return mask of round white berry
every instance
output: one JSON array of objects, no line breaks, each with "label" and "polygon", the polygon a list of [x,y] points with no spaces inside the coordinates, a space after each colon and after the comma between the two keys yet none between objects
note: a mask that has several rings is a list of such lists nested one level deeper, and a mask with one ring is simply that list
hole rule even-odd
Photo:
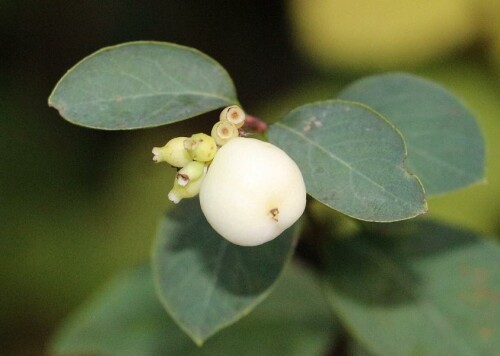
[{"label": "round white berry", "polygon": [[297,221],[304,211],[306,202],[306,190],[302,175],[297,165],[284,151],[269,143],[254,139],[237,137],[232,139],[219,149],[201,185],[200,194],[200,202],[202,210],[211,226],[222,236],[232,243],[245,246],[255,246],[272,240]]}]

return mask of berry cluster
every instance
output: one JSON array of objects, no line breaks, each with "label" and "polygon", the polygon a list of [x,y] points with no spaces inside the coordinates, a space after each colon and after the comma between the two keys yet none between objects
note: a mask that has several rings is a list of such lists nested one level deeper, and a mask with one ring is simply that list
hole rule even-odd
[{"label": "berry cluster", "polygon": [[[256,118],[246,117],[244,112],[237,106],[229,106],[220,113],[220,121],[213,126],[210,137],[202,132],[188,137],[178,137],[170,140],[163,148],[153,148],[155,162],[166,162],[179,169],[176,175],[173,187],[167,197],[176,204],[182,199],[200,195],[200,206],[208,222],[222,237],[235,244],[245,246],[256,246],[272,240],[297,221],[304,211],[306,200],[306,189],[302,175],[297,165],[284,151],[269,143],[252,138],[240,137],[242,126],[251,127],[252,120],[258,122]],[[253,125],[259,130],[262,125]]]},{"label": "berry cluster", "polygon": [[215,156],[218,149],[232,139],[239,136],[239,130],[243,125],[245,121],[245,113],[239,106],[234,105],[224,108],[220,115],[220,121],[214,125],[211,132],[211,136],[200,132],[189,137],[178,137],[171,139],[164,147],[154,147],[152,151],[154,162],[165,162],[179,169],[176,175],[172,189],[168,195],[169,200],[177,204],[182,198],[190,198],[195,196],[199,193],[203,179],[206,174],[208,166]]}]

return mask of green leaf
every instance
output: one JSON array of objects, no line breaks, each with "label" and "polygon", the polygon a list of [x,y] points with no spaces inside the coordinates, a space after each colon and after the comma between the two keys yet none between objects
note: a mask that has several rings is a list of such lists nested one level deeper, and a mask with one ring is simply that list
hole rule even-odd
[{"label": "green leaf", "polygon": [[204,344],[199,354],[218,355],[242,355],[255,356],[258,349],[258,355],[288,355],[298,356],[311,355],[324,355],[333,342],[333,338],[337,329],[332,313],[329,309],[318,283],[311,274],[291,264],[285,271],[268,298],[255,308],[251,314],[233,326],[222,331]]},{"label": "green leaf", "polygon": [[340,101],[325,101],[302,106],[289,113],[280,121],[272,125],[269,130],[269,140],[286,151],[296,162],[302,171],[309,194],[326,205],[352,217],[370,221],[393,221],[410,218],[426,212],[427,207],[423,190],[417,178],[406,171],[403,165],[405,154],[405,147],[401,135],[379,115],[367,107],[356,103]]},{"label": "green leaf", "polygon": [[118,355],[122,356],[191,355],[254,355],[257,349],[262,356],[284,354],[293,356],[314,355],[322,355],[331,343],[336,327],[320,288],[310,273],[292,264],[285,272],[268,299],[258,306],[252,314],[232,327],[223,331],[211,339],[201,348],[197,347],[192,342],[165,313],[155,294],[150,268],[143,268],[123,273],[69,318],[55,335],[50,354],[57,355]]},{"label": "green leaf", "polygon": [[128,271],[113,280],[94,297],[74,313],[61,326],[54,338],[50,354],[59,355],[160,355],[162,350],[174,349],[178,339],[183,337],[182,333],[165,315],[155,294],[150,269],[148,265],[133,271]]},{"label": "green leaf", "polygon": [[339,98],[363,103],[370,106],[394,124],[403,134],[408,146],[407,167],[422,180],[427,195],[444,193],[484,179],[484,163],[485,157],[483,137],[474,117],[459,99],[443,88],[432,82],[409,74],[396,73],[373,76],[357,81],[340,93]]},{"label": "green leaf", "polygon": [[197,344],[201,345],[209,337],[221,329],[233,323],[248,313],[267,296],[292,254],[295,241],[296,229],[291,228],[272,241],[256,247],[245,247],[234,245],[217,234],[207,222],[201,211],[197,198],[183,201],[176,208],[170,211],[163,221],[153,251],[153,271],[160,300],[173,318]]},{"label": "green leaf", "polygon": [[190,118],[221,107],[237,103],[235,88],[227,72],[213,59],[194,49],[173,44],[157,42],[132,42],[116,46],[105,48],[84,59],[69,71],[58,83],[49,99],[49,105],[57,109],[63,117],[72,123],[93,128],[113,130],[142,128],[163,125]]},{"label": "green leaf", "polygon": [[498,305],[500,298],[500,273],[498,268],[500,259],[500,249],[497,244],[473,233],[425,221],[379,226],[376,235],[366,233],[345,239],[334,239],[328,248],[325,286],[332,308],[345,325],[368,350],[381,355],[494,355],[500,350],[500,309]]}]

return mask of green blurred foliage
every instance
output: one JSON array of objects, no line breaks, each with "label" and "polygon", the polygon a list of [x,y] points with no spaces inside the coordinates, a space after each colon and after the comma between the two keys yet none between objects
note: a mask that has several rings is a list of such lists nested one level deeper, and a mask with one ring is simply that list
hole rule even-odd
[{"label": "green blurred foliage", "polygon": [[[197,119],[165,128],[132,132],[103,132],[76,127],[64,121],[55,110],[47,108],[47,98],[59,78],[74,64],[97,49],[122,42],[143,39],[175,42],[198,48],[219,60],[233,75],[236,82],[251,84],[239,93],[240,100],[251,103],[258,97],[290,80],[292,64],[284,66],[285,52],[280,51],[279,44],[286,43],[281,4],[262,4],[258,7],[251,1],[243,1],[237,6],[228,7],[222,0],[204,4],[193,1],[159,1],[147,3],[129,0],[121,2],[107,1],[67,2],[9,1],[0,3],[0,42],[2,49],[0,61],[0,214],[2,243],[0,313],[0,354],[40,354],[58,322],[108,277],[125,266],[149,259],[152,240],[162,213],[169,205],[166,196],[171,186],[174,172],[167,166],[153,165],[151,147],[163,144],[174,135],[187,135],[195,131],[207,131],[212,126]],[[257,69],[269,56],[274,59],[267,72]],[[278,74],[275,81],[267,83],[269,73]],[[208,10],[219,15],[207,17]],[[236,51],[234,44],[237,40],[241,42]]]},{"label": "green blurred foliage", "polygon": [[[241,104],[251,112],[275,120],[297,105],[313,100],[331,98],[344,85],[357,77],[355,73],[375,68],[358,65],[360,61],[344,62],[346,70],[339,66],[321,66],[321,74],[298,54],[303,45],[293,39],[299,38],[285,9],[293,2],[244,0],[230,4],[221,0],[204,3],[192,0],[143,2],[131,0],[122,1],[46,2],[26,1],[5,1],[0,4],[0,158],[0,237],[1,241],[0,314],[0,354],[40,354],[58,322],[114,272],[141,261],[147,261],[157,223],[168,203],[166,197],[174,173],[169,167],[152,165],[150,148],[163,144],[172,136],[208,130],[214,114],[164,128],[131,132],[101,132],[73,126],[61,119],[56,111],[48,108],[47,98],[58,79],[79,60],[102,47],[128,41],[146,39],[174,42],[197,48],[218,60],[234,78]],[[467,7],[460,14],[463,24],[448,21],[449,26],[456,25],[463,37],[457,39],[453,34],[432,46],[422,60],[408,55],[407,45],[385,39],[392,60],[376,66],[377,70],[414,67],[417,72],[439,81],[460,96],[477,116],[487,141],[487,183],[430,200],[430,214],[486,233],[499,232],[500,155],[500,105],[499,101],[500,49],[499,6],[496,0],[457,1]],[[342,46],[329,54],[334,58],[344,49],[347,54],[352,40],[343,38]],[[429,2],[429,12],[435,10],[445,2]],[[397,16],[410,15],[408,10],[402,9]]]},{"label": "green blurred foliage", "polygon": [[264,301],[249,315],[232,327],[224,330],[212,337],[200,348],[191,340],[165,312],[154,291],[151,273],[148,266],[122,273],[95,296],[75,311],[58,331],[51,348],[54,355],[82,354],[131,355],[170,355],[206,355],[272,355],[283,354],[297,356],[321,354],[326,348],[334,343],[333,336],[337,327],[331,316],[327,303],[314,275],[300,265],[290,264],[268,298]]},{"label": "green blurred foliage", "polygon": [[289,0],[288,10],[294,41],[299,52],[315,65],[326,71],[337,69],[357,72],[362,71],[397,69],[414,69],[432,62],[445,60],[449,55],[456,55],[470,47],[482,42],[494,49],[490,52],[495,56],[495,49],[499,34],[498,17],[500,13],[500,6],[497,0],[422,0],[417,2],[410,0],[363,0],[354,2],[347,0]]},{"label": "green blurred foliage", "polygon": [[437,218],[487,234],[500,234],[500,228],[500,168],[500,112],[500,81],[492,73],[478,63],[460,61],[446,66],[446,68],[431,68],[422,70],[422,74],[432,78],[444,84],[458,96],[462,98],[466,104],[476,116],[486,141],[486,181],[467,188],[450,194],[430,199],[429,203],[430,215]]}]

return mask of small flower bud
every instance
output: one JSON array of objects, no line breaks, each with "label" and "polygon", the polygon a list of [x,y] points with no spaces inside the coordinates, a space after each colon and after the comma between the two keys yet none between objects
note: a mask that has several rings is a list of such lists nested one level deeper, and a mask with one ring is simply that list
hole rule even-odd
[{"label": "small flower bud", "polygon": [[231,123],[237,128],[238,128],[242,127],[245,121],[246,116],[244,112],[240,107],[236,105],[232,105],[232,106],[227,107],[221,112],[220,117],[220,121],[226,121]]},{"label": "small flower bud", "polygon": [[226,121],[218,121],[213,127],[211,132],[211,136],[215,139],[216,144],[219,146],[223,145],[233,138],[238,137],[239,133],[237,128],[231,123]]},{"label": "small flower bud", "polygon": [[177,178],[174,180],[174,184],[172,190],[168,194],[168,199],[176,204],[180,202],[183,198],[190,198],[195,196],[199,193],[203,179],[207,171],[206,165],[203,168],[202,175],[198,179],[189,181],[185,186],[180,185]]},{"label": "small flower bud", "polygon": [[191,138],[185,139],[183,144],[185,149],[189,152],[192,159],[199,162],[207,162],[211,161],[214,157],[217,150],[217,146],[214,138],[203,133],[199,133],[191,136]]},{"label": "small flower bud", "polygon": [[205,164],[201,162],[192,161],[180,170],[178,172],[176,176],[177,182],[180,186],[186,186],[189,182],[194,181],[201,177],[205,169]]},{"label": "small flower bud", "polygon": [[193,160],[192,159],[188,151],[184,148],[184,144],[183,144],[187,137],[178,137],[168,141],[166,145],[162,147],[154,147],[152,151],[153,155],[154,155],[153,160],[158,163],[159,162],[166,162],[171,165],[175,167],[183,167]]}]

